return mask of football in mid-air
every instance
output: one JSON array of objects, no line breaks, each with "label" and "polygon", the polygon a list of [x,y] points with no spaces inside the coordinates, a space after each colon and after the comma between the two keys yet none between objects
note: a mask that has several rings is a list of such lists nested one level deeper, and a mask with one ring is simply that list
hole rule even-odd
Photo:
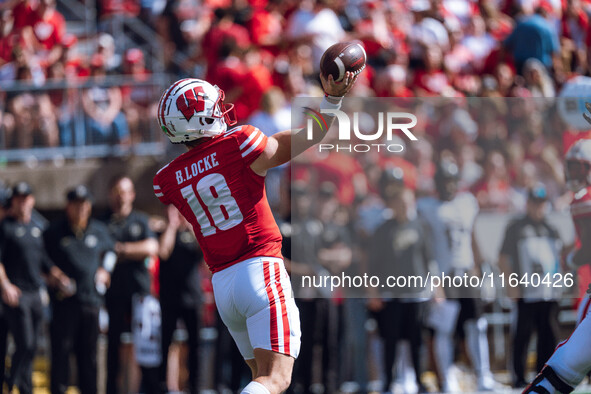
[{"label": "football in mid-air", "polygon": [[321,73],[326,77],[332,74],[335,81],[338,82],[344,78],[345,72],[349,71],[357,75],[365,68],[366,60],[366,54],[364,49],[360,43],[356,42],[342,42],[330,46],[323,54],[320,64]]}]

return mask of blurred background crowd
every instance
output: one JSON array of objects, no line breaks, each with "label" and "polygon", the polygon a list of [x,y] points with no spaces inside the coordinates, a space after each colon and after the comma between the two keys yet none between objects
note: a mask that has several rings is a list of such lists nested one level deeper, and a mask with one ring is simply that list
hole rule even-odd
[{"label": "blurred background crowd", "polygon": [[[419,141],[406,145],[402,153],[383,152],[360,156],[345,152],[306,156],[301,166],[280,168],[268,174],[268,197],[286,238],[290,238],[290,195],[313,194],[319,206],[313,209],[331,246],[314,248],[311,260],[324,262],[335,273],[360,258],[351,239],[367,240],[380,224],[385,203],[379,182],[385,173],[394,171],[415,198],[436,194],[434,178],[440,160],[454,162],[459,168],[458,187],[476,197],[485,239],[492,231],[502,241],[506,221],[499,225],[494,219],[527,212],[528,192],[542,181],[549,207],[568,222],[568,207],[573,195],[565,189],[564,154],[577,139],[589,138],[590,132],[578,130],[560,112],[557,97],[564,88],[590,75],[591,3],[584,0],[301,0],[83,0],[4,0],[0,2],[0,162],[9,184],[25,179],[37,186],[38,209],[51,220],[61,217],[65,192],[73,181],[54,175],[71,165],[82,171],[94,158],[105,164],[115,156],[122,160],[118,173],[130,168],[137,157],[147,158],[152,169],[159,167],[179,152],[156,127],[155,107],[164,88],[181,77],[203,78],[223,89],[228,103],[235,103],[238,122],[258,126],[267,136],[291,127],[291,99],[322,95],[318,77],[320,56],[334,42],[355,39],[363,42],[369,62],[350,95],[357,97],[433,97],[415,108],[430,119],[416,130]],[[315,390],[366,390],[366,382],[385,378],[375,364],[383,351],[373,315],[369,314],[365,300],[335,300],[299,305],[303,316],[322,323],[307,325],[303,340],[315,345],[306,356],[315,362],[295,364],[294,387],[300,391]],[[200,387],[238,389],[248,373],[214,312],[206,270],[200,269],[199,298],[191,290],[187,307],[199,310],[201,360],[219,360],[210,368],[199,367],[205,379]],[[509,358],[514,304],[498,302],[487,304],[488,334],[495,339],[490,362],[495,372],[513,370]],[[131,176],[138,191],[138,207],[153,214],[150,233],[160,241],[173,221],[176,233],[180,225],[149,192],[153,171],[145,171],[144,176]],[[111,210],[109,171],[98,171],[81,179],[95,195],[95,216]],[[581,293],[560,301],[561,314],[547,317],[561,324],[554,342],[566,336],[574,321],[576,299]],[[117,382],[123,393],[139,390],[138,370],[127,366],[133,356],[121,351],[124,379]],[[171,388],[192,388],[179,360],[186,356],[181,345],[172,366]],[[112,317],[128,320],[116,328],[124,347],[130,345],[128,311],[117,311]],[[35,184],[34,173],[42,168],[60,182],[55,185]],[[185,320],[173,342],[187,344],[187,326],[192,323]],[[520,385],[524,376],[499,378],[509,385]],[[433,357],[422,351],[423,363],[433,372]],[[157,253],[148,251],[151,270]],[[493,264],[500,251],[496,250],[487,257]],[[153,283],[142,291],[158,293]],[[581,116],[575,101],[575,117]],[[372,314],[381,308],[372,304]],[[462,389],[473,390],[468,382]],[[153,269],[152,279],[160,277]]]},{"label": "blurred background crowd", "polygon": [[562,1],[557,0],[351,1],[172,1],[100,0],[95,3],[67,0],[57,3],[52,0],[6,0],[1,3],[0,69],[3,145],[5,149],[93,144],[132,144],[160,139],[152,121],[155,101],[171,77],[190,76],[206,79],[219,85],[226,93],[226,101],[235,103],[239,121],[264,121],[269,134],[290,124],[283,111],[293,97],[313,94],[318,87],[318,64],[323,51],[332,43],[347,39],[359,39],[366,48],[369,65],[356,87],[355,96],[400,97],[427,96],[554,97],[572,76],[588,74],[588,5],[584,0]]}]

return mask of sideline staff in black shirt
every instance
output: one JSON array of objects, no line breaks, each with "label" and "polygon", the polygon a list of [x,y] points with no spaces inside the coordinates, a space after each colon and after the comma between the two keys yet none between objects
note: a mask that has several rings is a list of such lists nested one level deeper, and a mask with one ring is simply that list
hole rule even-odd
[{"label": "sideline staff in black shirt", "polygon": [[80,185],[69,191],[66,196],[67,200],[64,218],[53,223],[44,235],[46,247],[50,257],[55,263],[76,285],[75,293],[70,297],[66,297],[60,292],[51,292],[53,312],[51,327],[51,394],[65,393],[69,382],[69,356],[73,350],[76,354],[79,387],[82,394],[97,393],[97,343],[99,332],[99,309],[102,302],[102,296],[97,289],[106,289],[111,276],[102,266],[117,257],[113,253],[114,243],[104,224],[90,217],[92,208],[91,196],[86,186]]},{"label": "sideline staff in black shirt", "polygon": [[199,373],[198,364],[199,318],[201,299],[199,274],[198,269],[203,257],[191,226],[173,205],[167,207],[168,224],[164,232],[160,237],[159,249],[160,265],[160,300],[162,316],[162,364],[160,370],[160,380],[162,388],[166,388],[168,352],[179,317],[187,327],[189,352],[188,359],[189,383],[189,393],[198,393],[197,377]]},{"label": "sideline staff in black shirt", "polygon": [[560,331],[558,316],[559,312],[558,298],[560,295],[559,288],[544,285],[544,278],[560,271],[560,253],[563,246],[558,232],[546,218],[548,199],[546,188],[543,184],[538,184],[529,190],[525,215],[511,222],[507,227],[500,253],[499,265],[508,278],[514,272],[521,278],[525,275],[540,275],[542,286],[508,287],[508,296],[517,299],[517,319],[513,332],[513,349],[514,387],[522,388],[527,385],[525,378],[529,341],[533,332],[537,330],[537,354],[536,371],[540,371],[553,352],[558,342]]},{"label": "sideline staff in black shirt", "polygon": [[[383,282],[388,276],[399,277],[426,277],[434,263],[429,234],[425,223],[416,216],[415,194],[412,190],[402,186],[398,188],[387,188],[382,194],[385,203],[393,215],[377,228],[371,239],[369,258],[369,274],[379,276]],[[417,287],[409,282],[405,287],[374,289],[378,294],[372,294],[375,298],[369,300],[368,306],[377,320],[380,333],[384,340],[384,372],[386,379],[384,389],[388,391],[393,381],[392,369],[395,359],[397,343],[402,339],[408,339],[411,347],[411,358],[420,392],[425,392],[421,381],[422,367],[420,360],[420,354],[423,347],[422,332],[424,315],[427,302],[431,296],[430,289]]]},{"label": "sideline staff in black shirt", "polygon": [[60,287],[66,294],[70,286],[70,281],[50,260],[45,251],[41,228],[31,220],[35,200],[30,186],[24,182],[19,182],[13,187],[8,216],[0,224],[0,285],[2,298],[5,308],[5,317],[9,330],[12,334],[16,345],[15,352],[12,357],[10,373],[6,381],[10,391],[16,385],[22,394],[32,393],[32,365],[37,345],[42,318],[42,302],[39,290],[43,284],[42,273],[48,274],[49,284]]},{"label": "sideline staff in black shirt", "polygon": [[[4,319],[4,315],[2,302],[0,302],[0,388],[3,387],[5,374],[5,365],[7,338],[7,324]],[[10,196],[11,192],[4,182],[0,180],[0,223],[6,215],[8,207],[7,203]]]},{"label": "sideline staff in black shirt", "polygon": [[[109,198],[109,202],[111,210],[105,221],[111,235],[115,240],[115,251],[117,255],[117,262],[111,277],[111,285],[106,295],[106,304],[109,314],[108,348],[107,361],[107,394],[117,393],[117,379],[119,371],[119,355],[120,337],[123,332],[131,332],[132,298],[134,294],[146,295],[150,293],[151,278],[145,263],[145,259],[158,254],[158,242],[154,233],[149,227],[147,215],[133,210],[133,203],[135,199],[135,188],[130,178],[121,176],[114,179],[111,183]],[[154,382],[158,380],[158,371],[152,371],[147,368],[142,368],[142,378],[146,389],[153,388]],[[152,383],[146,383],[149,379]]]}]

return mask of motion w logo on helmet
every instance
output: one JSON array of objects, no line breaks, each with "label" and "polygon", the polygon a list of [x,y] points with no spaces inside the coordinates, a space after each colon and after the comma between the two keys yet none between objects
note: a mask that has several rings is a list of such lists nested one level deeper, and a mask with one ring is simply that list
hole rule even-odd
[{"label": "motion w logo on helmet", "polygon": [[176,101],[177,108],[183,115],[188,122],[196,113],[204,111],[205,107],[205,103],[202,97],[206,94],[201,86],[196,86],[195,88],[185,91],[183,95],[178,97]]}]

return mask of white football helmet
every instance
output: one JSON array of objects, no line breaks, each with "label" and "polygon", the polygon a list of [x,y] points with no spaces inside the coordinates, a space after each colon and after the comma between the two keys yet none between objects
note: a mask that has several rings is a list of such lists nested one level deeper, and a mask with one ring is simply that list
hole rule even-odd
[{"label": "white football helmet", "polygon": [[589,186],[591,186],[591,139],[581,139],[571,146],[566,155],[566,176],[567,186],[571,191],[576,192]]},{"label": "white football helmet", "polygon": [[233,126],[236,122],[233,103],[226,106],[223,102],[225,95],[220,88],[200,79],[188,78],[177,81],[166,90],[159,101],[158,112],[158,121],[161,128],[172,143],[184,143],[204,137],[213,137],[226,131],[228,126]]}]

